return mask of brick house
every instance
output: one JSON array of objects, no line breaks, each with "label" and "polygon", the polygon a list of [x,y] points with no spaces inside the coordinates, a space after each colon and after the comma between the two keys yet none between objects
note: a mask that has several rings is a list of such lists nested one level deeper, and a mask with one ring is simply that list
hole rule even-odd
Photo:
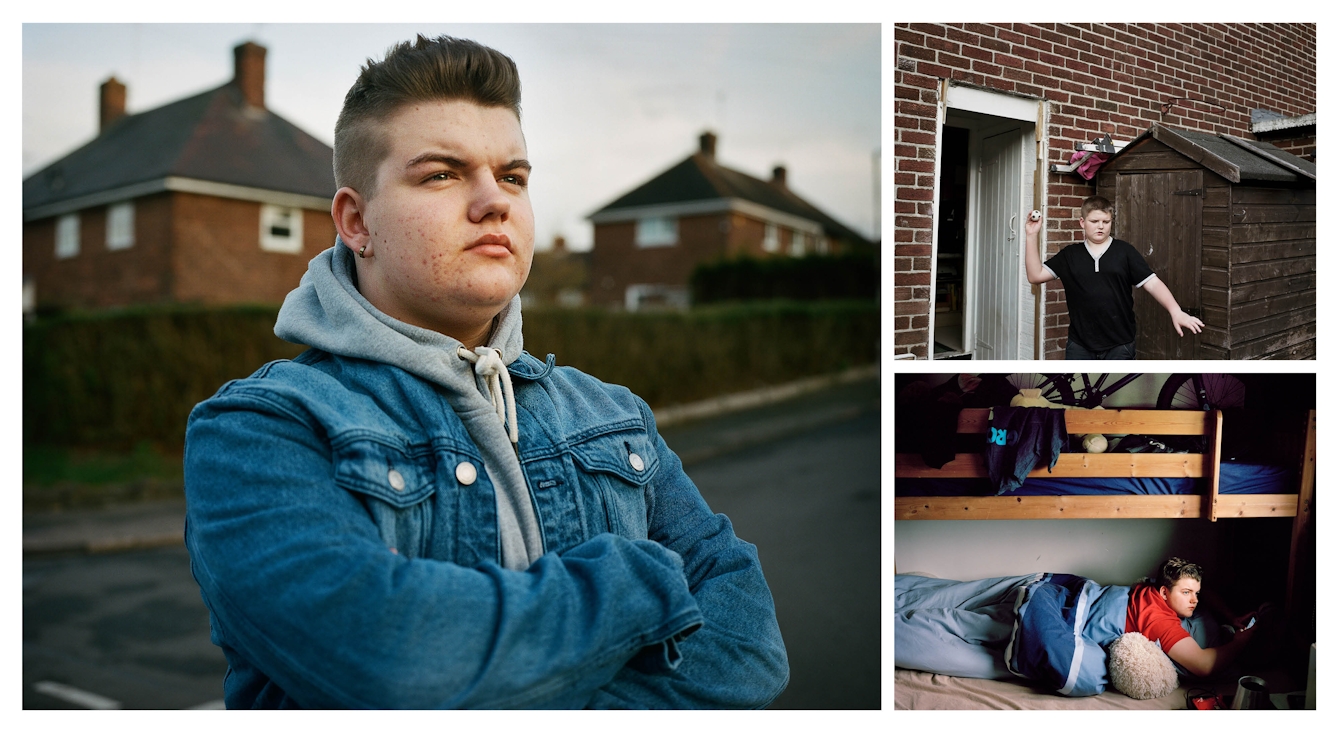
[{"label": "brick house", "polygon": [[634,309],[651,306],[685,307],[688,302],[688,279],[696,263],[746,255],[757,257],[834,253],[854,248],[872,248],[873,244],[799,197],[787,187],[786,168],[775,166],[771,180],[765,181],[719,164],[715,154],[717,136],[708,131],[699,136],[699,151],[588,216],[594,225],[594,242],[590,263],[589,303]]},{"label": "brick house", "polygon": [[23,180],[23,264],[25,309],[92,309],[154,303],[278,303],[297,284],[311,257],[334,242],[335,232],[329,211],[335,188],[331,148],[265,108],[265,48],[248,41],[234,48],[235,77],[223,86],[138,114],[126,115],[126,87],[113,77],[100,86],[100,131],[95,139]]},{"label": "brick house", "polygon": [[[937,24],[917,23],[895,25],[894,218],[894,352],[898,358],[1063,359],[1068,320],[1063,288],[1057,281],[1034,287],[1026,282],[1021,256],[1023,216],[1035,207],[1047,217],[1041,244],[1046,257],[1082,237],[1076,219],[1082,199],[1097,192],[1097,180],[1069,171],[1072,155],[1108,135],[1115,149],[1147,134],[1155,126],[1261,141],[1314,163],[1316,134],[1316,26],[1312,24]],[[1233,286],[1225,265],[1214,265],[1205,253],[1202,271],[1227,282],[1221,303],[1180,303],[1205,312],[1204,344],[1223,353],[1250,353],[1234,342],[1223,315],[1251,294]],[[1290,226],[1311,243],[1310,265],[1313,270],[1313,207],[1302,207]],[[1122,237],[1120,211],[1115,212],[1114,236]],[[1305,354],[1305,347],[1291,344],[1287,354]],[[1277,286],[1289,275],[1278,267]],[[1148,327],[1140,318],[1140,343]],[[1296,225],[1309,215],[1309,229]]]}]

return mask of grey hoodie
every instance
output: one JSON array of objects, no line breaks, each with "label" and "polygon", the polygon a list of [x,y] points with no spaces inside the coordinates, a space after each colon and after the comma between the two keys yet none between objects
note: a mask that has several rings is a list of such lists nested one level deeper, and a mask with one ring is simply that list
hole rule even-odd
[{"label": "grey hoodie", "polygon": [[[484,458],[484,468],[495,489],[502,565],[509,569],[524,570],[543,553],[542,540],[532,499],[514,447],[487,391],[486,382],[458,352],[462,344],[454,338],[396,320],[378,310],[358,292],[352,251],[337,238],[335,246],[312,259],[297,288],[287,295],[276,321],[275,334],[286,341],[315,348],[337,355],[380,362],[395,366],[440,386]],[[502,362],[508,365],[520,356],[523,347],[520,299],[517,295],[496,318],[487,346],[500,351]]]}]

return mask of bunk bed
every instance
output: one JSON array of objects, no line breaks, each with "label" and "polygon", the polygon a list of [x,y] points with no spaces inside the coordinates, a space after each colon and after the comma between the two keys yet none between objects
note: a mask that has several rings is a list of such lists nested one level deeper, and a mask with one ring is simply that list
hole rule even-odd
[{"label": "bunk bed", "polygon": [[[1220,411],[1110,409],[1066,411],[1065,428],[1070,435],[1104,434],[1111,435],[1203,436],[1201,453],[1062,453],[1052,471],[1041,465],[1028,474],[1028,483],[1051,479],[1076,479],[1092,488],[1092,492],[1074,494],[1048,488],[1036,496],[1020,491],[1003,495],[944,495],[942,488],[922,491],[916,486],[919,479],[987,479],[988,473],[983,453],[960,453],[940,468],[929,467],[918,454],[899,453],[895,456],[894,515],[895,520],[1141,519],[1146,518],[1221,519],[1279,517],[1292,519],[1284,611],[1290,622],[1301,610],[1296,606],[1298,559],[1313,531],[1315,460],[1315,410],[1309,410],[1298,469],[1290,474],[1289,486],[1278,490],[1276,480],[1243,490],[1267,493],[1235,493],[1241,487],[1223,484],[1222,437],[1223,416]],[[1113,690],[1088,700],[1062,699],[1013,683],[990,680],[968,680],[910,670],[896,669],[897,707],[914,706],[916,701],[933,707],[936,700],[956,700],[963,707],[1151,708],[1183,705],[1183,695],[1177,700],[1131,701]],[[1128,493],[1129,481],[1191,479],[1194,493]],[[990,431],[990,408],[967,408],[958,415],[957,432],[966,436]]]}]

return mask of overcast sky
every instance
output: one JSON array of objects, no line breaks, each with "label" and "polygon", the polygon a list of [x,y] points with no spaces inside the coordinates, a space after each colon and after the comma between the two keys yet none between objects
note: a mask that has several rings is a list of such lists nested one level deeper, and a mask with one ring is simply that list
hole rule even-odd
[{"label": "overcast sky", "polygon": [[574,250],[589,248],[593,234],[585,216],[692,153],[703,129],[718,133],[717,158],[725,165],[767,180],[774,165],[785,164],[791,189],[866,236],[875,237],[875,156],[880,147],[881,29],[877,24],[753,25],[541,25],[24,24],[23,29],[23,172],[25,177],[93,138],[97,132],[97,85],[113,74],[128,87],[128,112],[138,113],[225,83],[232,77],[232,47],[249,39],[268,47],[266,107],[329,144],[343,96],[368,57],[381,58],[389,45],[417,34],[466,36],[497,48],[516,60],[522,79],[522,115],[534,173],[531,185],[539,247],[547,247],[555,235],[564,235]]}]

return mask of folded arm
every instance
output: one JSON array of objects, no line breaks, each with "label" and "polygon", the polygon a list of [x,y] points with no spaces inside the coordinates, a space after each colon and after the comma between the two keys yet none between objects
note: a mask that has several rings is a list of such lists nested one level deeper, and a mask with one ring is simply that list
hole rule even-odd
[{"label": "folded arm", "polygon": [[638,708],[765,707],[783,690],[789,679],[788,661],[778,625],[773,600],[761,570],[756,547],[736,537],[728,517],[712,513],[677,458],[655,431],[653,416],[644,404],[640,405],[653,435],[661,464],[648,496],[649,538],[681,556],[688,584],[705,620],[701,629],[676,646],[682,661],[675,669],[654,674],[628,667],[593,697],[590,707]]},{"label": "folded arm", "polygon": [[471,568],[429,559],[408,559],[387,548],[361,500],[336,485],[329,441],[296,417],[293,406],[233,393],[198,407],[188,429],[185,467],[188,505],[187,543],[194,573],[213,616],[215,639],[258,669],[303,707],[579,707],[627,666],[653,669],[662,666],[642,653],[690,632],[703,621],[684,579],[680,557],[656,543],[601,535],[560,555],[549,553],[524,572],[504,570],[492,562]]}]

